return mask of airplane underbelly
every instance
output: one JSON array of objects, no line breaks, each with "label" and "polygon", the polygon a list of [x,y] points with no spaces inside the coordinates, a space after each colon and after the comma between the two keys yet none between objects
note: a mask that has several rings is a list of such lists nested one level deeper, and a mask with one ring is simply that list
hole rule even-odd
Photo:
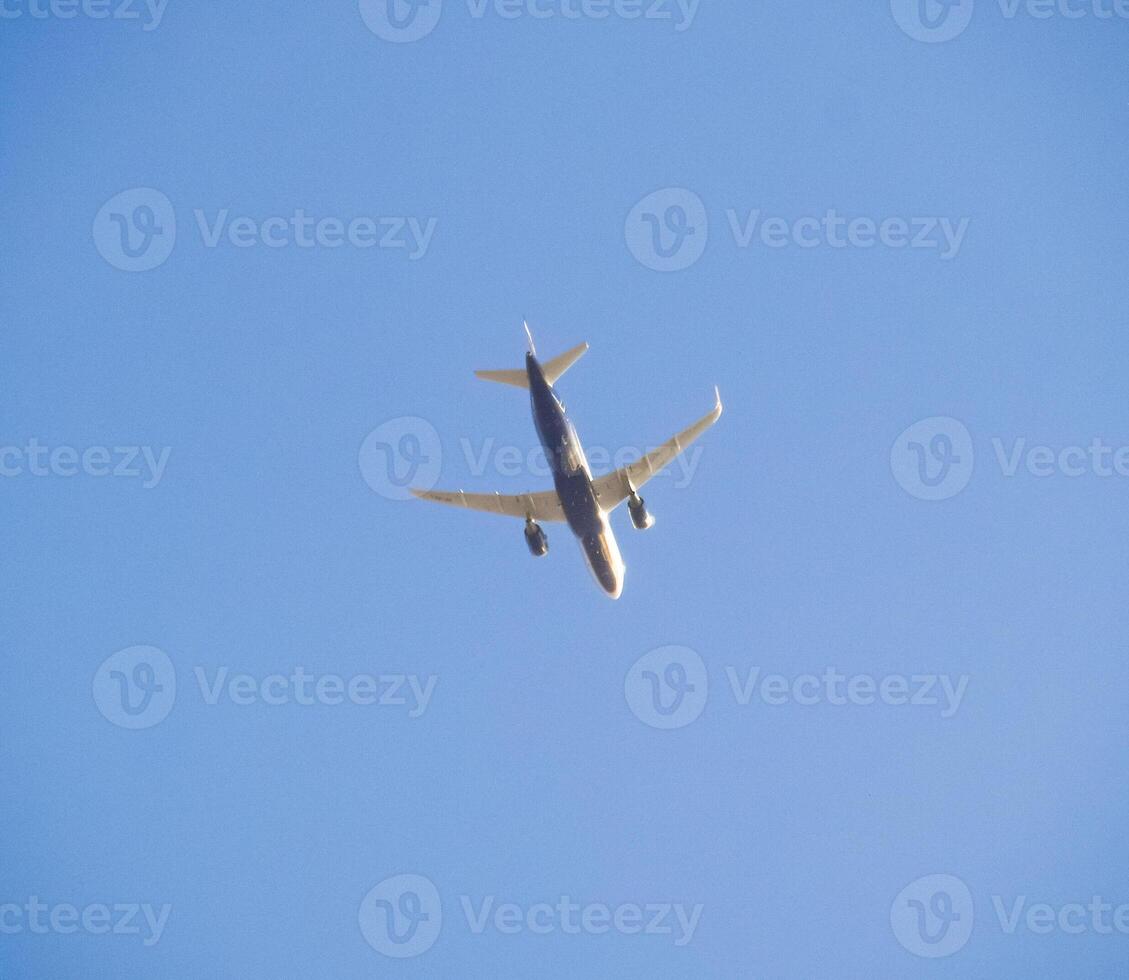
[{"label": "airplane underbelly", "polygon": [[597,582],[611,598],[618,598],[622,592],[625,572],[625,567],[616,540],[606,517],[601,514],[599,531],[579,537],[582,551],[589,568]]},{"label": "airplane underbelly", "polygon": [[581,472],[573,475],[557,474],[555,478],[556,489],[569,525],[574,534],[580,538],[600,532],[601,524],[601,514],[587,473]]},{"label": "airplane underbelly", "polygon": [[599,508],[587,472],[582,472],[572,477],[558,475],[557,490],[570,527],[578,540],[587,565],[600,587],[611,597],[618,598],[622,592],[625,568],[615,537],[607,517]]},{"label": "airplane underbelly", "polygon": [[554,453],[556,466],[554,467],[561,475],[569,477],[576,476],[582,473],[590,479],[590,469],[582,446],[574,428],[568,422]]},{"label": "airplane underbelly", "polygon": [[547,411],[545,424],[538,423],[538,431],[547,450],[553,472],[554,484],[569,526],[578,540],[586,562],[598,584],[611,598],[618,598],[622,592],[625,568],[607,517],[600,508],[592,484],[591,472],[577,433],[562,411],[557,415]]}]

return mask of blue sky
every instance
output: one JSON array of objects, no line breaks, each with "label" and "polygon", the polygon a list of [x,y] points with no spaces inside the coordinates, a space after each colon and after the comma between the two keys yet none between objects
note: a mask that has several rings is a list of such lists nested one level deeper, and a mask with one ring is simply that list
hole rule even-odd
[{"label": "blue sky", "polygon": [[[1097,977],[1123,970],[1129,936],[1126,817],[1126,411],[1126,13],[1112,2],[934,4],[889,4],[487,5],[461,0],[395,13],[417,39],[395,34],[382,2],[290,11],[276,4],[91,6],[5,0],[0,28],[1,484],[6,520],[0,743],[8,841],[0,881],[0,958],[5,976]],[[652,447],[706,411],[719,384],[727,412],[696,446],[692,473],[647,486],[656,527],[644,534],[613,516],[628,571],[618,603],[601,595],[564,528],[549,526],[550,556],[532,560],[517,522],[398,500],[381,452],[408,451],[391,472],[470,491],[546,489],[525,394],[475,380],[473,369],[520,366],[526,317],[547,356],[588,340],[592,349],[558,385],[587,447],[614,454]]]}]

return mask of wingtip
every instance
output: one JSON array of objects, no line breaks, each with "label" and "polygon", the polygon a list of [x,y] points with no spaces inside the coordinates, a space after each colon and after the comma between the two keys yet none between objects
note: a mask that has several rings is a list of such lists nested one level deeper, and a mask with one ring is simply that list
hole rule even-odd
[{"label": "wingtip", "polygon": [[723,411],[723,404],[720,395],[719,387],[715,385],[715,410],[719,418]]}]

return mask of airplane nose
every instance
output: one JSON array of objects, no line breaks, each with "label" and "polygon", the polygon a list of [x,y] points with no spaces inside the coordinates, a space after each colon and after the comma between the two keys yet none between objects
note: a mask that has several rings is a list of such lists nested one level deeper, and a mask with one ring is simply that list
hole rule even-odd
[{"label": "airplane nose", "polygon": [[581,549],[587,564],[597,584],[611,599],[617,599],[622,595],[625,569],[616,549],[613,559],[607,548],[608,536],[598,535],[580,539]]},{"label": "airplane nose", "polygon": [[607,568],[600,577],[600,584],[611,599],[619,599],[622,594],[623,588],[623,574],[616,574],[615,569]]}]

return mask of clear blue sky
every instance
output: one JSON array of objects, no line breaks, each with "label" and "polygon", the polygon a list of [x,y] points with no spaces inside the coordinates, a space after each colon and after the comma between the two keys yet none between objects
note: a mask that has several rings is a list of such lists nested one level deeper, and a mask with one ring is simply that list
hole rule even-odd
[{"label": "clear blue sky", "polygon": [[[1044,476],[1028,449],[1129,445],[1126,380],[1126,18],[1038,16],[982,0],[960,36],[930,44],[900,27],[888,4],[725,3],[713,0],[666,20],[499,13],[450,0],[426,37],[398,44],[367,27],[356,5],[168,4],[161,18],[32,17],[31,0],[6,0],[0,27],[0,441],[6,670],[0,690],[0,772],[6,799],[0,907],[0,972],[9,977],[1098,977],[1124,970],[1129,935],[1028,929],[1029,906],[1126,902],[1127,477],[1070,453]],[[512,492],[548,487],[547,477],[474,467],[460,446],[535,447],[525,395],[475,380],[472,369],[520,366],[527,316],[543,354],[592,343],[559,387],[588,446],[652,446],[705,412],[717,383],[727,404],[688,487],[656,480],[645,494],[659,522],[643,535],[619,512],[612,518],[629,571],[621,601],[602,596],[564,529],[549,527],[551,554],[535,562],[516,522],[388,498],[364,480],[357,450],[378,425],[410,415],[433,425],[443,448],[437,486]],[[474,929],[484,900],[530,908],[568,896],[582,907],[664,904],[702,908],[691,937],[651,932]],[[235,703],[217,678],[291,676],[299,666],[310,676],[436,678],[424,707],[403,681],[406,704],[336,704],[330,679],[312,704]],[[429,880],[443,912],[435,944],[411,958],[389,958],[365,939],[383,923],[381,883],[405,874]],[[850,219],[968,221],[956,252],[846,242],[802,217]],[[847,702],[803,679],[827,671],[880,681],[927,674],[963,687],[957,706]],[[412,247],[301,246],[280,222],[281,248],[253,236],[300,211],[317,219],[371,218],[386,245],[431,227]],[[651,650],[677,644],[700,714],[670,731],[649,725],[644,670],[679,680]],[[929,874],[959,878],[971,896],[919,886],[928,924],[968,942],[932,961],[907,948],[902,890]],[[648,267],[641,230],[685,214],[695,230],[676,272]],[[100,904],[171,907],[159,933],[101,934]],[[112,700],[123,678],[166,700],[167,717],[136,731]],[[122,223],[172,252],[143,272],[114,244]],[[914,492],[914,454],[965,486],[939,501]],[[754,210],[786,227],[784,248],[740,237]],[[752,669],[785,677],[786,702],[746,682]],[[434,896],[418,888],[424,931],[438,924]],[[226,234],[239,216],[253,219],[247,248]]]}]

